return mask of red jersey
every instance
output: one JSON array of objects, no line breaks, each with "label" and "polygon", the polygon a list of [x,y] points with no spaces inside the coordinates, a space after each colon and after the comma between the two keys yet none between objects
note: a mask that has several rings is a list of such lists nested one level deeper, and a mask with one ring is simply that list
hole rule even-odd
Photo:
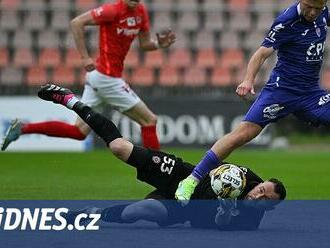
[{"label": "red jersey", "polygon": [[99,55],[96,61],[96,67],[99,72],[114,77],[121,77],[124,65],[124,60],[135,37],[141,32],[149,32],[150,28],[149,17],[146,9],[144,5],[140,3],[133,9],[129,9],[127,5],[121,0],[116,1],[118,2],[105,4],[95,9],[91,10],[91,13],[96,23],[100,26],[99,43]]}]

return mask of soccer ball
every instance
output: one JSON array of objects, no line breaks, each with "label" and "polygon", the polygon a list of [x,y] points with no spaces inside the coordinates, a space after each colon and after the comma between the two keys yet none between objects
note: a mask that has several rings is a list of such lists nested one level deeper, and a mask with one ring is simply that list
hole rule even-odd
[{"label": "soccer ball", "polygon": [[246,183],[246,178],[244,172],[238,167],[234,165],[230,164],[224,164],[215,169],[211,174],[211,186],[216,195],[222,198],[227,198],[234,199],[238,197],[243,191],[245,187]]}]

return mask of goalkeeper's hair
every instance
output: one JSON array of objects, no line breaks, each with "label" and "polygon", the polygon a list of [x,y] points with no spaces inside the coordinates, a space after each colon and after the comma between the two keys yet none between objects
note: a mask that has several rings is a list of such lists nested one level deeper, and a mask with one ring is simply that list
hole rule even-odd
[{"label": "goalkeeper's hair", "polygon": [[280,197],[279,201],[280,200],[284,200],[286,197],[286,190],[284,184],[279,180],[275,178],[272,178],[268,180],[268,181],[273,183],[275,186],[275,190],[274,188],[275,193],[277,193]]}]

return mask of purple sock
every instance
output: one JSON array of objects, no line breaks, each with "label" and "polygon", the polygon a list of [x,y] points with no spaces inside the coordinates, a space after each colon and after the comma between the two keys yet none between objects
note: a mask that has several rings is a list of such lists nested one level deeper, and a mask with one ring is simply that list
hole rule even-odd
[{"label": "purple sock", "polygon": [[221,161],[212,150],[208,150],[205,156],[200,162],[194,169],[192,173],[193,176],[199,180],[200,180],[207,175],[210,171],[218,166],[221,162]]}]

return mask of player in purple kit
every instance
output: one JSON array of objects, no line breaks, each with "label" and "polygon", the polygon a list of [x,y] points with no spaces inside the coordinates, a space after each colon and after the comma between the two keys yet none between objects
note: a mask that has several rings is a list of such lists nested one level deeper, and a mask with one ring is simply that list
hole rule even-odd
[{"label": "player in purple kit", "polygon": [[319,75],[323,60],[323,55],[327,32],[327,28],[330,24],[328,9],[326,5],[327,0],[301,0],[282,12],[275,20],[267,36],[260,47],[250,59],[244,80],[237,88],[236,93],[243,98],[250,93],[255,94],[253,85],[257,74],[264,61],[275,51],[277,51],[278,61],[261,93],[237,128],[217,141],[195,168],[191,175],[181,181],[176,192],[176,199],[184,201],[189,200],[200,180],[220,162],[224,160],[232,151],[248,142],[257,136],[267,124],[274,122],[290,114],[294,114],[299,119],[314,125],[330,124],[330,94],[319,87]]}]

